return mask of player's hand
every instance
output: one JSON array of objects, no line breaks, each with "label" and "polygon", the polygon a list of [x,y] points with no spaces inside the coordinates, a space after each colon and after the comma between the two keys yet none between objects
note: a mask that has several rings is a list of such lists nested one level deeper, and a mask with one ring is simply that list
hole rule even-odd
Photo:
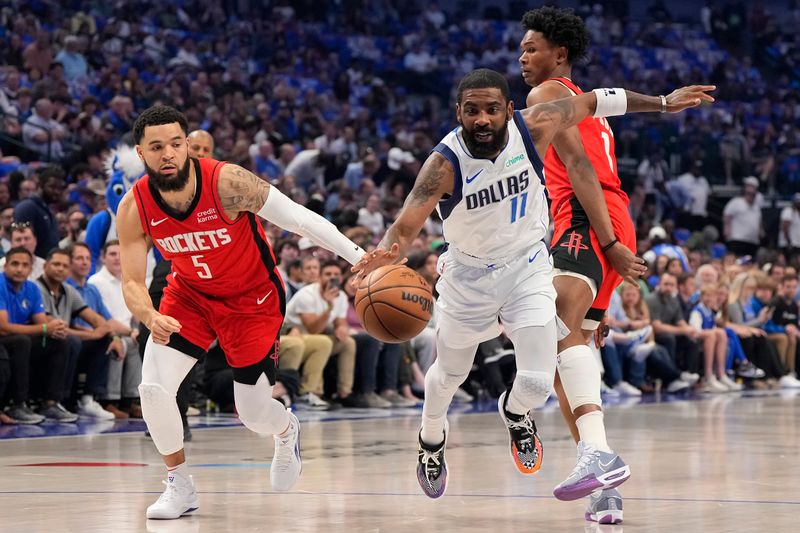
[{"label": "player's hand", "polygon": [[153,341],[157,344],[166,345],[169,343],[169,339],[172,333],[179,333],[182,327],[180,323],[175,319],[167,315],[157,314],[150,322],[149,327]]},{"label": "player's hand", "polygon": [[624,280],[634,285],[638,285],[637,279],[642,276],[647,272],[647,265],[645,260],[635,255],[628,247],[618,242],[604,253],[611,264],[615,271],[617,271]]},{"label": "player's hand", "polygon": [[666,96],[666,111],[672,113],[676,113],[686,109],[699,106],[703,102],[713,103],[716,100],[706,92],[716,90],[716,85],[693,85],[680,88]]},{"label": "player's hand", "polygon": [[597,347],[600,348],[604,347],[606,337],[609,335],[610,329],[607,323],[608,321],[608,315],[604,314],[597,329],[594,332],[594,340]]},{"label": "player's hand", "polygon": [[395,242],[388,251],[383,248],[377,248],[371,252],[367,252],[350,270],[356,274],[351,279],[352,284],[357,287],[362,279],[363,279],[370,273],[380,267],[393,264],[405,264],[408,260],[405,258],[399,259],[400,246]]}]

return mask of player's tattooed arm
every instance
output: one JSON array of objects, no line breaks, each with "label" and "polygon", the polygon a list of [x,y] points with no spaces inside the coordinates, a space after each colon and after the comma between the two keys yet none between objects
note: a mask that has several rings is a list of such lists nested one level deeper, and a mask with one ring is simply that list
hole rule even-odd
[{"label": "player's tattooed arm", "polygon": [[269,193],[270,184],[247,170],[239,166],[227,163],[220,172],[217,183],[217,188],[221,206],[228,218],[234,219],[242,212],[258,213],[259,209],[263,206]]},{"label": "player's tattooed arm", "polygon": [[454,174],[452,164],[446,158],[437,152],[433,152],[424,163],[417,177],[411,192],[405,201],[403,207],[396,220],[387,231],[380,245],[385,250],[390,250],[393,244],[399,244],[399,256],[403,256],[406,249],[418,234],[441,198],[445,195],[452,193]]}]

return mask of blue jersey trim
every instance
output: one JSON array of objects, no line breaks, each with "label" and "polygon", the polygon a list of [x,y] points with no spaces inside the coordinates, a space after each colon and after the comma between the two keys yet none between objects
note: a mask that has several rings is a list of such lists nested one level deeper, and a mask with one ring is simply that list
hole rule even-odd
[{"label": "blue jersey trim", "polygon": [[451,148],[443,143],[439,143],[432,151],[438,153],[446,158],[451,164],[453,168],[454,179],[452,195],[448,198],[439,201],[439,209],[443,220],[449,217],[452,212],[462,199],[463,179],[458,158]]},{"label": "blue jersey trim", "polygon": [[523,142],[530,161],[539,178],[542,185],[545,186],[544,170],[543,169],[544,166],[536,148],[530,133],[520,111],[514,111],[513,119],[522,137]]}]

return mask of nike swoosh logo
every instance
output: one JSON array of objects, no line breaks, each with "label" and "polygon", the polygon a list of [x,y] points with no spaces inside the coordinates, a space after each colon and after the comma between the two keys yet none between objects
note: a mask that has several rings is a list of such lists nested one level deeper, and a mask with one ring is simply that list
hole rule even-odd
[{"label": "nike swoosh logo", "polygon": [[472,183],[483,171],[483,169],[481,169],[481,170],[471,177],[469,177],[466,179],[466,183]]},{"label": "nike swoosh logo", "polygon": [[541,250],[539,250],[531,257],[529,257],[529,263],[533,263],[534,262],[536,258],[539,254]]},{"label": "nike swoosh logo", "polygon": [[268,298],[273,291],[271,291],[264,296],[264,297],[257,299],[257,304],[260,305]]},{"label": "nike swoosh logo", "polygon": [[168,220],[168,218],[163,218],[163,219],[156,221],[152,219],[151,220],[151,226],[157,226],[162,223]]},{"label": "nike swoosh logo", "polygon": [[613,458],[607,463],[603,463],[602,460],[598,461],[599,462],[599,466],[605,471],[607,471],[614,461],[615,458]]}]

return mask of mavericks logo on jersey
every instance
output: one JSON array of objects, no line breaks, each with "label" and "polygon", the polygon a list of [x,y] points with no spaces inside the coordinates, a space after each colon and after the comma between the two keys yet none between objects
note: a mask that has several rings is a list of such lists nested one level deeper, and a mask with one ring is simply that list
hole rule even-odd
[{"label": "mavericks logo on jersey", "polygon": [[155,239],[158,245],[164,250],[173,254],[194,252],[211,250],[229,244],[232,240],[226,227],[220,229],[179,234],[167,237]]},{"label": "mavericks logo on jersey", "polygon": [[466,204],[467,210],[471,210],[484,207],[491,204],[499,202],[510,196],[519,194],[527,189],[530,185],[529,170],[525,169],[521,174],[509,176],[497,181],[488,187],[466,196]]}]

